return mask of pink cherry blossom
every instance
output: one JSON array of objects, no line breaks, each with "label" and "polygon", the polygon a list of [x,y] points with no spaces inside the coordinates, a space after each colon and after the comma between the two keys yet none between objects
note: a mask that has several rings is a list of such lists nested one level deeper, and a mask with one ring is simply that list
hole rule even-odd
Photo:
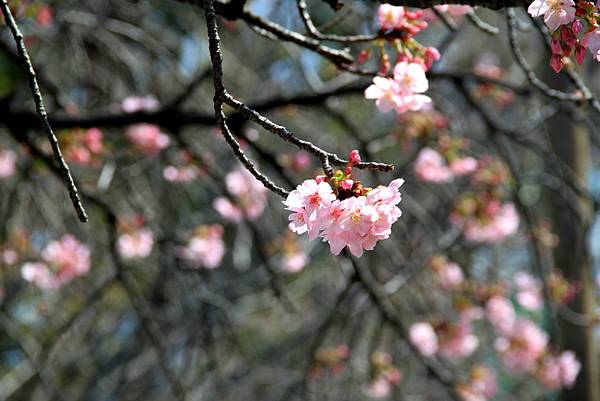
[{"label": "pink cherry blossom", "polygon": [[188,260],[194,267],[204,267],[210,269],[218,267],[225,253],[225,244],[223,240],[224,231],[222,226],[218,224],[201,226],[196,229],[194,234],[189,239],[186,246],[178,248],[178,253],[181,258]]},{"label": "pink cherry blossom", "polygon": [[217,197],[213,202],[212,206],[223,218],[231,222],[238,222],[242,221],[243,217],[243,211],[237,206],[232,203],[227,198],[221,197]]},{"label": "pink cherry blossom", "polygon": [[478,165],[477,160],[471,157],[463,157],[465,158],[454,159],[450,164],[450,169],[455,176],[462,176],[467,175],[472,173],[477,169]]},{"label": "pink cherry blossom", "polygon": [[87,274],[91,265],[90,252],[88,248],[77,240],[74,236],[67,234],[62,237],[59,241],[51,241],[44,249],[41,255],[44,262],[27,263],[22,266],[21,272],[24,279],[33,282],[39,287],[43,289],[56,289],[66,284],[76,277]]},{"label": "pink cherry blossom", "polygon": [[517,289],[516,299],[522,307],[533,311],[537,311],[541,310],[543,306],[542,287],[538,280],[537,280],[530,275],[524,272],[519,272],[515,274],[515,282]]},{"label": "pink cherry blossom", "polygon": [[0,150],[0,179],[9,177],[13,175],[16,171],[16,162],[17,158],[15,152],[11,150]]},{"label": "pink cherry blossom", "polygon": [[374,77],[373,80],[373,84],[368,87],[365,91],[365,99],[375,99],[377,107],[383,112],[386,113],[397,108],[397,104],[401,103],[401,90],[400,85],[390,78]]},{"label": "pink cherry blossom", "polygon": [[157,99],[153,95],[149,95],[144,97],[130,97],[126,98],[122,101],[121,106],[124,112],[128,113],[132,113],[142,111],[154,111],[158,109],[160,105]]},{"label": "pink cherry blossom", "polygon": [[142,123],[129,126],[126,130],[125,133],[127,137],[134,145],[141,152],[148,155],[155,155],[159,153],[169,145],[170,139],[168,135],[164,134],[158,126],[151,124]]},{"label": "pink cherry blossom", "polygon": [[296,273],[300,271],[305,267],[309,259],[307,254],[301,251],[295,251],[297,252],[287,253],[283,255],[282,262],[282,270],[287,273]]},{"label": "pink cherry blossom", "polygon": [[431,103],[431,99],[427,96],[420,94],[428,90],[428,81],[425,74],[425,69],[422,64],[411,62],[403,61],[394,66],[394,78],[374,77],[372,85],[365,90],[365,97],[368,99],[375,99],[377,107],[383,112],[388,112],[393,109],[399,114],[409,111],[415,111],[420,110]]},{"label": "pink cherry blossom", "polygon": [[562,387],[569,388],[573,386],[581,368],[581,364],[577,359],[575,355],[572,351],[566,351],[558,355],[550,355],[544,358],[538,371],[537,376],[541,383],[549,389],[554,390],[560,389]]},{"label": "pink cherry blossom", "polygon": [[391,383],[383,377],[378,377],[371,381],[366,391],[367,395],[373,398],[381,398],[385,397],[390,394],[392,387]]},{"label": "pink cherry blossom", "polygon": [[244,216],[251,220],[255,220],[263,214],[267,203],[267,190],[252,174],[242,167],[238,167],[237,169],[227,174],[225,178],[225,182],[228,193],[232,196],[231,200],[223,198],[217,198],[213,204],[216,210],[225,218],[231,221],[238,221]]},{"label": "pink cherry blossom", "polygon": [[502,361],[506,368],[515,372],[524,372],[531,373],[535,370],[537,362],[546,350],[548,343],[548,335],[543,331],[533,322],[523,318],[517,319],[511,329],[503,333],[503,336],[498,338],[495,343],[495,348],[500,354]]},{"label": "pink cherry blossom", "polygon": [[378,21],[382,29],[386,30],[389,29],[395,29],[399,30],[402,29],[405,23],[405,12],[404,7],[400,6],[394,6],[387,4],[383,4],[379,6],[378,13]]},{"label": "pink cherry blossom", "polygon": [[570,24],[575,18],[575,2],[572,0],[534,0],[528,8],[528,13],[534,17],[544,15],[544,20],[550,32],[554,32],[562,25]]},{"label": "pink cherry blossom", "polygon": [[582,45],[587,48],[590,52],[592,56],[596,61],[600,62],[600,29],[595,30],[590,32],[585,35],[582,41]]},{"label": "pink cherry blossom", "polygon": [[513,203],[505,203],[490,217],[490,221],[481,221],[475,218],[464,218],[455,214],[451,215],[451,222],[456,225],[463,225],[465,238],[471,241],[477,242],[498,243],[503,241],[509,236],[514,234],[518,230],[519,222],[519,216]]},{"label": "pink cherry blossom", "polygon": [[493,370],[483,365],[476,365],[471,371],[470,377],[468,382],[458,386],[457,391],[463,401],[487,401],[496,395],[498,388],[497,378]]},{"label": "pink cherry blossom", "polygon": [[117,242],[118,250],[122,257],[129,259],[136,258],[144,258],[150,255],[154,242],[154,234],[149,228],[142,228],[131,232],[120,235]]},{"label": "pink cherry blossom", "polygon": [[452,172],[447,166],[443,157],[434,149],[426,147],[421,150],[418,155],[415,164],[415,173],[418,178],[424,181],[436,183],[445,183],[450,182],[453,178]]},{"label": "pink cherry blossom", "polygon": [[438,350],[438,338],[432,326],[426,322],[419,322],[412,325],[409,329],[409,335],[411,342],[419,351],[419,352],[425,356],[433,356]]},{"label": "pink cherry blossom", "polygon": [[177,183],[188,183],[193,181],[198,178],[200,174],[200,170],[196,166],[192,165],[178,167],[171,165],[167,165],[163,170],[163,176],[167,181]]},{"label": "pink cherry blossom", "polygon": [[464,281],[464,275],[462,270],[460,266],[453,262],[447,262],[435,267],[434,269],[437,274],[441,287],[446,290],[454,290],[460,288],[460,287]]},{"label": "pink cherry blossom", "polygon": [[487,301],[485,308],[486,317],[497,330],[502,333],[507,333],[513,328],[516,318],[516,313],[511,301],[504,297],[497,295]]},{"label": "pink cherry blossom", "polygon": [[438,5],[440,6],[435,6],[436,9],[441,12],[445,12],[455,17],[458,17],[468,13],[472,11],[474,9],[470,6],[462,5]]},{"label": "pink cherry blossom", "polygon": [[473,353],[477,348],[479,344],[479,340],[477,336],[473,334],[471,325],[469,321],[462,321],[457,325],[447,324],[446,329],[439,333],[438,332],[439,346],[439,350],[440,354],[448,358],[455,359],[465,358]]}]

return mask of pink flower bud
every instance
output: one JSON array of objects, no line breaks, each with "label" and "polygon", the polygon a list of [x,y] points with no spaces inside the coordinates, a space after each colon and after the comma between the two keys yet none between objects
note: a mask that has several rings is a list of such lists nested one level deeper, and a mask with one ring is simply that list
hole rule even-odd
[{"label": "pink flower bud", "polygon": [[341,185],[344,190],[350,190],[352,187],[354,183],[354,181],[350,179],[347,179],[343,181]]},{"label": "pink flower bud", "polygon": [[579,45],[578,45],[575,53],[576,59],[579,65],[582,65],[584,61],[586,55],[587,49]]},{"label": "pink flower bud", "polygon": [[349,159],[351,164],[356,164],[361,162],[361,158],[359,154],[358,150],[352,150],[349,155]]},{"label": "pink flower bud", "polygon": [[315,181],[318,183],[325,182],[327,178],[327,177],[323,175],[318,175],[320,176],[315,177]]},{"label": "pink flower bud", "polygon": [[562,52],[562,47],[559,40],[557,39],[552,39],[551,44],[551,49],[553,54],[558,54],[559,56]]},{"label": "pink flower bud", "polygon": [[577,34],[581,33],[584,28],[584,26],[581,20],[577,19],[573,22],[572,27],[572,29],[575,34]]},{"label": "pink flower bud", "polygon": [[563,66],[562,59],[560,55],[554,54],[551,57],[550,61],[550,65],[555,72],[558,73],[562,70]]},{"label": "pink flower bud", "polygon": [[439,60],[441,58],[441,54],[440,53],[436,48],[432,47],[428,47],[425,52],[424,57],[425,65],[426,69],[429,69],[435,61]]}]

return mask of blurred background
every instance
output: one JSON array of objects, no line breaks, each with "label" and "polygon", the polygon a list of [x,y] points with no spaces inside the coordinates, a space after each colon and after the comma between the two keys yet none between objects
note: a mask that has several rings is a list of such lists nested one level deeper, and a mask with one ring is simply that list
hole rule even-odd
[{"label": "blurred background", "polygon": [[[295,0],[216,2],[226,88],[233,96],[305,140],[344,158],[356,148],[364,160],[394,164],[394,172],[353,171],[365,186],[388,185],[394,178],[403,178],[401,216],[390,237],[358,259],[346,251],[334,257],[327,244],[290,232],[282,198],[264,188],[238,163],[216,125],[205,15],[201,2],[112,0],[9,1],[29,49],[52,124],[79,187],[91,221],[82,225],[73,210],[34,110],[32,98],[8,28],[0,24],[0,400],[362,400],[382,398],[398,400],[555,400],[600,401],[599,296],[597,203],[600,193],[598,114],[593,96],[600,91],[599,66],[591,58],[556,75],[548,65],[550,53],[543,21],[530,19],[523,8],[510,13],[477,8],[469,14],[442,9],[419,16],[430,24],[415,38],[425,46],[435,46],[443,56],[428,72],[432,109],[401,114],[383,113],[363,93],[395,44],[378,33],[378,2],[348,1],[337,12],[326,1],[312,0],[305,4],[316,29],[327,34],[373,36],[363,40],[330,40],[308,33]],[[249,157],[274,183],[289,190],[323,172],[320,161],[226,107],[227,123]],[[450,160],[460,157],[476,159],[474,170],[443,181],[429,175],[423,149],[433,150]],[[494,234],[470,234],[466,227],[494,224],[501,209],[506,212]],[[344,49],[354,62],[342,64],[330,55]],[[501,330],[499,319],[520,321]]]}]

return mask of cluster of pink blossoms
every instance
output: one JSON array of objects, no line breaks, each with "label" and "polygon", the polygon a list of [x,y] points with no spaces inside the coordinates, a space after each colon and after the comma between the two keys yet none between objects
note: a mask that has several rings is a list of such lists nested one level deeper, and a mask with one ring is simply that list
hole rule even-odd
[{"label": "cluster of pink blossoms", "polygon": [[26,280],[32,282],[42,289],[57,289],[68,283],[76,277],[87,274],[91,266],[90,252],[87,246],[80,243],[74,236],[67,234],[62,237],[59,241],[50,242],[41,253],[42,261],[25,263],[21,268],[22,277]]},{"label": "cluster of pink blossoms", "polygon": [[78,129],[71,130],[60,136],[61,145],[64,151],[65,159],[68,161],[83,165],[95,165],[99,164],[102,153],[104,149],[103,140],[103,134],[101,130],[97,128],[91,128],[86,130]]},{"label": "cluster of pink blossoms", "polygon": [[140,124],[135,124],[126,128],[125,133],[126,137],[132,142],[135,148],[144,154],[151,156],[156,155],[166,148],[170,142],[169,136],[161,131],[161,129],[157,125],[144,123]]},{"label": "cluster of pink blossoms", "polygon": [[550,62],[551,67],[557,72],[561,71],[564,65],[568,63],[568,57],[574,55],[577,62],[582,65],[588,50],[596,61],[600,61],[600,33],[599,29],[600,17],[598,10],[600,2],[565,0],[534,0],[529,6],[528,11],[533,17],[542,16],[552,36],[551,48],[553,53]]},{"label": "cluster of pink blossoms", "polygon": [[[486,317],[500,335],[496,340],[494,345],[496,350],[500,355],[503,365],[511,372],[532,374],[544,385],[549,389],[554,390],[563,387],[571,387],[574,383],[581,367],[573,352],[565,351],[559,354],[549,349],[549,339],[547,334],[532,321],[518,316],[511,301],[502,295],[493,295],[486,303]],[[531,277],[521,276],[516,283],[517,291],[517,299],[522,298],[518,303],[523,303],[523,285],[527,286],[527,291],[536,284]],[[534,294],[536,299],[542,295]],[[531,300],[524,303],[529,304]]]},{"label": "cluster of pink blossoms", "polygon": [[[385,4],[379,7],[378,16],[382,37],[393,45],[393,49],[397,52],[394,62],[393,78],[388,77],[392,64],[390,57],[383,46],[379,47],[381,51],[380,64],[380,73],[385,76],[378,76],[373,79],[373,84],[366,89],[365,98],[376,100],[376,104],[381,111],[386,112],[393,110],[400,114],[410,111],[416,111],[428,107],[432,99],[423,94],[428,88],[429,84],[425,74],[435,61],[440,59],[440,53],[434,47],[425,47],[415,40],[414,36],[427,27],[428,23],[423,18],[424,10],[411,10],[401,6],[393,6]],[[359,58],[361,64],[369,58],[369,52],[363,52]]]},{"label": "cluster of pink blossoms", "polygon": [[479,344],[479,339],[473,332],[470,319],[466,318],[461,318],[459,322],[455,323],[445,320],[441,320],[435,321],[433,325],[428,322],[418,322],[412,325],[409,330],[409,336],[412,343],[419,351],[422,355],[429,356],[438,354],[449,359],[461,359],[470,356],[477,348]]},{"label": "cluster of pink blossoms", "polygon": [[403,378],[402,371],[394,365],[391,355],[388,352],[376,351],[371,356],[371,373],[372,378],[366,392],[370,397],[377,398],[387,397],[395,386],[399,385]]},{"label": "cluster of pink blossoms", "polygon": [[377,107],[383,112],[388,112],[394,110],[399,114],[409,111],[415,111],[420,110],[431,103],[431,98],[423,94],[428,88],[429,84],[425,74],[425,68],[421,64],[402,61],[397,64],[394,68],[394,78],[374,77],[372,85],[365,90],[365,97],[368,99],[375,99]]},{"label": "cluster of pink blossoms", "polygon": [[318,237],[329,243],[331,252],[338,256],[344,247],[348,247],[353,255],[360,257],[364,250],[372,250],[378,241],[386,239],[390,236],[392,226],[402,214],[397,205],[401,200],[399,189],[404,181],[400,179],[393,180],[389,186],[380,186],[374,189],[364,188],[361,183],[351,176],[352,166],[361,161],[357,150],[350,152],[350,160],[345,172],[339,171],[331,178],[323,176],[305,181],[289,194],[284,203],[286,210],[291,211],[289,229],[298,234],[307,233],[312,241]]},{"label": "cluster of pink blossoms", "polygon": [[231,199],[224,197],[217,197],[213,202],[213,206],[221,215],[225,219],[232,222],[240,222],[244,218],[251,220],[255,220],[260,217],[263,213],[267,204],[267,190],[262,183],[257,180],[254,176],[243,167],[240,167],[226,175],[225,180],[227,191],[231,196]]},{"label": "cluster of pink blossoms", "polygon": [[454,157],[450,161],[434,149],[427,147],[421,150],[418,155],[414,166],[416,176],[421,180],[434,183],[447,183],[452,181],[456,178],[468,175],[475,171],[477,167],[477,160],[471,157]]},{"label": "cluster of pink blossoms", "polygon": [[154,234],[149,228],[145,226],[144,220],[142,216],[137,216],[134,218],[119,220],[119,228],[122,233],[119,236],[117,242],[117,247],[120,254],[123,258],[130,259],[138,259],[148,257],[152,251],[154,243]]},{"label": "cluster of pink blossoms", "polygon": [[503,163],[488,156],[483,156],[478,163],[477,170],[472,174],[471,179],[475,191],[463,193],[455,202],[454,209],[450,215],[450,223],[462,228],[465,238],[471,241],[477,242],[498,243],[503,241],[518,230],[519,222],[519,216],[513,203],[503,201],[503,188],[510,179],[510,175],[506,167]]},{"label": "cluster of pink blossoms", "polygon": [[304,250],[295,235],[288,231],[281,239],[275,242],[274,248],[280,252],[281,256],[281,270],[286,273],[296,273],[302,270],[308,263],[310,259],[308,255]]},{"label": "cluster of pink blossoms", "polygon": [[121,103],[121,108],[124,112],[129,113],[133,113],[145,111],[146,112],[150,112],[158,110],[160,106],[160,104],[156,98],[152,95],[148,95],[143,97],[136,96],[130,97],[125,98]]},{"label": "cluster of pink blossoms", "polygon": [[178,255],[182,258],[188,261],[195,267],[204,267],[210,269],[218,268],[225,253],[225,244],[223,240],[224,230],[222,226],[218,224],[200,226],[194,230],[193,234],[188,240],[186,245],[177,249]]},{"label": "cluster of pink blossoms", "polygon": [[498,383],[496,375],[494,371],[488,367],[483,365],[475,365],[471,371],[467,382],[457,386],[457,391],[463,401],[485,401],[489,400],[496,395],[498,388]]},{"label": "cluster of pink blossoms", "polygon": [[450,291],[460,289],[465,281],[463,270],[457,263],[449,261],[443,256],[436,255],[430,258],[429,265],[433,270],[435,272],[442,289]]},{"label": "cluster of pink blossoms", "polygon": [[167,181],[175,183],[183,183],[181,184],[189,183],[197,179],[203,175],[203,171],[194,161],[192,156],[189,151],[182,151],[177,154],[182,163],[177,165],[169,164],[163,170],[163,176]]},{"label": "cluster of pink blossoms", "polygon": [[[481,97],[488,98],[498,107],[503,107],[514,101],[516,97],[515,93],[510,89],[501,87],[490,82],[482,82],[477,85],[476,90],[476,94]],[[496,55],[484,54],[474,67],[475,74],[495,80],[500,80],[506,76],[506,70],[501,67]]]},{"label": "cluster of pink blossoms", "polygon": [[15,152],[11,150],[4,150],[0,149],[0,179],[7,178],[15,174],[16,170],[16,165],[17,157]]}]

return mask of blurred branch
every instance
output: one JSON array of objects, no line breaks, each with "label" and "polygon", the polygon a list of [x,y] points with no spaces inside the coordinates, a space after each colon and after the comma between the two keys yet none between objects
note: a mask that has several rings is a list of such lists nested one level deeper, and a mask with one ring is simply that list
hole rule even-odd
[{"label": "blurred branch", "polygon": [[54,133],[50,124],[45,110],[42,96],[37,81],[36,74],[24,42],[24,38],[18,27],[8,4],[7,0],[1,0],[0,5],[5,20],[12,34],[17,46],[18,54],[29,82],[30,89],[35,103],[37,114],[41,121],[42,127],[47,136],[52,148],[54,156],[54,160],[58,167],[60,176],[68,190],[72,203],[81,222],[86,222],[88,219],[86,212],[81,202],[77,187],[74,181],[69,168],[63,157],[58,140]]}]

